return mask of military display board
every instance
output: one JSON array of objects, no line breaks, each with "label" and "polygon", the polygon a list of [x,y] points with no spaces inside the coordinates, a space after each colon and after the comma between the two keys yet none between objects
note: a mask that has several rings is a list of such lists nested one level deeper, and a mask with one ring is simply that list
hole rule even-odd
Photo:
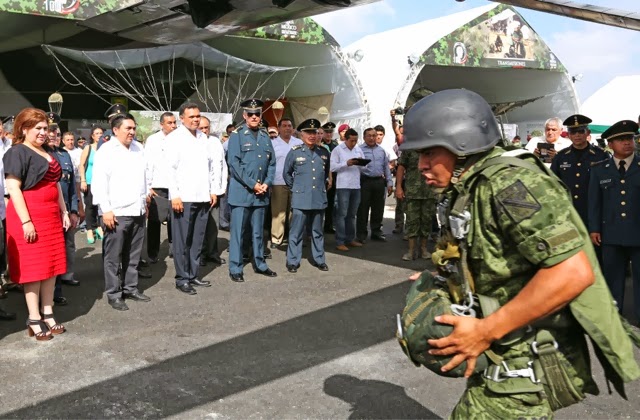
[{"label": "military display board", "polygon": [[504,68],[530,68],[553,71],[566,72],[565,68],[549,48],[533,30],[522,16],[509,6],[499,4],[499,6],[464,25],[441,39],[424,53],[420,58],[420,62],[429,65]]},{"label": "military display board", "polygon": [[[137,124],[136,133],[136,138],[143,143],[150,135],[160,131],[160,118],[163,113],[162,111],[130,111],[131,115],[135,118]],[[210,135],[220,137],[221,133],[225,131],[226,126],[232,123],[232,114],[220,113],[201,112],[201,116],[207,117],[210,121]],[[178,126],[182,125],[177,112],[173,112]]]},{"label": "military display board", "polygon": [[0,12],[5,12],[45,16],[63,18],[77,20],[83,20],[109,12],[120,10],[140,3],[140,0],[0,0]]},{"label": "military display board", "polygon": [[339,46],[336,40],[321,26],[311,18],[303,18],[283,22],[258,28],[254,30],[248,30],[232,34],[231,36],[236,36],[250,38],[260,38],[281,41],[285,41],[312,44],[324,44],[328,45]]}]

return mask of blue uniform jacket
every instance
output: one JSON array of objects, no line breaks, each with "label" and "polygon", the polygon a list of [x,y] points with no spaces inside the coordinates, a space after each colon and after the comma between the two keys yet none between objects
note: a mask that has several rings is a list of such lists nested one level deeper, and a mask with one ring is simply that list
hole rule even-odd
[{"label": "blue uniform jacket", "polygon": [[578,212],[586,227],[588,224],[588,194],[590,174],[593,167],[604,162],[609,159],[609,155],[598,147],[590,145],[583,151],[579,151],[571,147],[566,148],[558,152],[551,164],[551,169],[567,186],[570,190],[574,206]]},{"label": "blue uniform jacket", "polygon": [[73,165],[71,157],[67,151],[62,148],[56,148],[52,154],[59,164],[61,166],[62,174],[59,184],[61,188],[67,210],[74,213],[78,213],[78,199]]},{"label": "blue uniform jacket", "polygon": [[269,205],[269,194],[256,195],[253,190],[256,183],[262,183],[271,187],[274,181],[276,162],[274,150],[268,134],[264,130],[252,131],[244,123],[230,135],[227,155],[227,159],[231,174],[231,178],[228,191],[228,201],[230,205],[244,207],[265,206]]},{"label": "blue uniform jacket", "polygon": [[328,179],[330,158],[329,152],[325,148],[320,146],[316,146],[312,149],[305,145],[297,145],[292,148],[287,155],[284,163],[283,176],[285,182],[292,192],[291,207],[296,209],[305,210],[319,210],[327,208],[326,184]]},{"label": "blue uniform jacket", "polygon": [[636,155],[622,179],[612,157],[604,163],[592,168],[589,190],[589,233],[597,232],[601,234],[602,245],[640,246],[640,185],[640,160]]}]

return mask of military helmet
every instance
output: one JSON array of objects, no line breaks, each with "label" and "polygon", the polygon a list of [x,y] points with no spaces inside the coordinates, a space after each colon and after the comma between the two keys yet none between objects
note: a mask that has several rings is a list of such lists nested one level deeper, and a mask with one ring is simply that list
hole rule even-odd
[{"label": "military helmet", "polygon": [[438,92],[424,98],[419,101],[409,110],[404,119],[404,141],[400,148],[401,151],[410,150],[418,150],[440,146],[446,148],[457,156],[462,157],[486,151],[495,146],[501,139],[501,133],[490,105],[477,93],[462,89],[453,89]]}]

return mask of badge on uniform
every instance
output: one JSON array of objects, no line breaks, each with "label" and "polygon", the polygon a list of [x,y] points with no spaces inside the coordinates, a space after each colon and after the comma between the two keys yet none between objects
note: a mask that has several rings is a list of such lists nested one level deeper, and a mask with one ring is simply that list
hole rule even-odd
[{"label": "badge on uniform", "polygon": [[302,162],[306,161],[306,158],[304,157],[297,157],[296,160],[296,162]]},{"label": "badge on uniform", "polygon": [[326,155],[322,155],[321,157],[323,160],[327,160],[327,156]]},{"label": "badge on uniform", "polygon": [[565,162],[564,163],[560,165],[560,167],[561,169],[570,168],[572,164]]},{"label": "badge on uniform", "polygon": [[612,182],[612,179],[608,179],[604,180],[600,180],[600,185],[610,183]]}]

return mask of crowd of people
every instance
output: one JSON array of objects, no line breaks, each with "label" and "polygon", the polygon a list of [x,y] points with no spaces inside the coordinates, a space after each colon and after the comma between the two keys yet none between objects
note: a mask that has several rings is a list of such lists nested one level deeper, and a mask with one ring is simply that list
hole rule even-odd
[{"label": "crowd of people", "polygon": [[[106,300],[115,310],[128,310],[127,300],[146,302],[152,300],[138,289],[138,277],[150,277],[143,267],[159,262],[162,225],[166,225],[170,258],[174,258],[176,290],[193,296],[198,289],[212,284],[199,276],[199,268],[210,263],[220,266],[228,263],[218,246],[218,230],[230,231],[228,271],[231,281],[244,282],[244,265],[250,261],[255,274],[271,277],[278,276],[267,264],[274,248],[286,249],[286,270],[294,274],[299,269],[305,240],[311,245],[311,264],[322,271],[330,270],[325,258],[325,234],[335,234],[336,249],[342,253],[363,246],[369,241],[387,241],[382,226],[386,201],[395,189],[396,209],[394,233],[401,234],[409,245],[401,260],[432,259],[428,243],[440,231],[435,209],[438,190],[427,184],[418,163],[421,154],[414,150],[400,151],[404,136],[398,110],[392,110],[393,148],[384,143],[385,128],[381,125],[358,132],[346,124],[339,125],[335,139],[336,124],[311,118],[295,126],[290,118],[281,118],[275,126],[265,127],[262,112],[264,103],[256,98],[241,103],[243,123],[228,126],[219,138],[211,135],[211,122],[201,114],[197,104],[185,103],[176,114],[167,111],[160,116],[160,131],[148,137],[144,145],[136,141],[136,121],[121,104],[107,109],[108,128],[93,127],[88,142],[70,132],[61,133],[59,115],[26,108],[13,120],[13,133],[0,133],[4,158],[5,206],[0,206],[7,237],[0,265],[4,265],[2,298],[9,289],[24,291],[29,313],[28,328],[37,339],[45,340],[66,330],[53,318],[53,306],[68,304],[61,287],[81,284],[74,276],[75,230],[83,220],[88,245],[102,240]],[[613,156],[589,142],[588,118],[577,114],[566,119],[550,118],[545,125],[545,138],[531,139],[525,148],[542,160],[569,188],[575,207],[589,230],[607,279],[618,302],[624,302],[624,264],[640,257],[633,240],[621,234],[634,228],[635,172],[640,164],[635,161],[633,137],[638,130],[635,121],[619,122],[604,134]],[[621,161],[629,172],[615,171],[622,178],[619,184],[608,179],[610,168],[620,168]],[[14,319],[16,315],[0,310],[0,319]],[[634,279],[640,281],[640,269],[635,268]],[[563,127],[567,127],[568,139],[561,137]],[[640,309],[640,293],[636,293],[636,307]],[[145,237],[147,260],[142,258]]]}]

